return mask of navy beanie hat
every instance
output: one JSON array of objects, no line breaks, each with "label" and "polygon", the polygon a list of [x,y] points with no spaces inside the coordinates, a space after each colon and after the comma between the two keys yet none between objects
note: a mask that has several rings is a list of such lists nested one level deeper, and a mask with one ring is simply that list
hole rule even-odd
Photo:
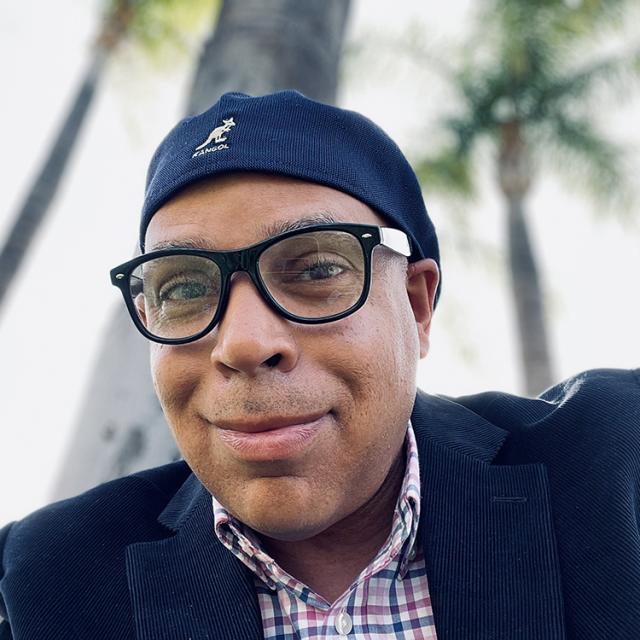
[{"label": "navy beanie hat", "polygon": [[341,190],[363,202],[409,236],[412,250],[411,261],[431,257],[440,265],[439,250],[435,229],[427,213],[417,179],[410,165],[396,144],[374,123],[360,114],[311,100],[296,91],[283,91],[260,97],[253,97],[239,93],[226,93],[206,112],[183,120],[174,127],[160,145],[153,157],[149,167],[140,228],[140,247],[144,252],[144,238],[150,219],[159,208],[186,186],[201,179],[231,172],[248,171],[290,176]]}]

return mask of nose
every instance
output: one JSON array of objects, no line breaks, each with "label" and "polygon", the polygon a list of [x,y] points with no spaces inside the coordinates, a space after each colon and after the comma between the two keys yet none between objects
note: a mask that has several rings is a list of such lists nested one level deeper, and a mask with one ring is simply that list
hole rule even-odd
[{"label": "nose", "polygon": [[248,275],[244,273],[239,273],[234,276],[226,309],[221,321],[217,328],[217,339],[211,353],[211,361],[226,377],[239,373],[254,377],[261,371],[269,369],[277,369],[284,372],[293,369],[299,357],[298,346],[292,334],[289,321],[278,315],[263,299]]}]

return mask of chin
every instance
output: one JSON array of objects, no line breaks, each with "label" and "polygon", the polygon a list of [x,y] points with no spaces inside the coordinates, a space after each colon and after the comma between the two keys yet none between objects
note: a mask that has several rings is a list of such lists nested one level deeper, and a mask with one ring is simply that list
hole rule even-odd
[{"label": "chin", "polygon": [[241,521],[262,535],[282,541],[300,541],[317,535],[333,524],[330,517],[323,517],[322,510],[318,509],[318,499],[314,498],[304,480],[298,477],[261,478],[250,481],[243,492],[242,504],[229,504],[228,509]]},{"label": "chin", "polygon": [[309,523],[282,522],[271,522],[257,523],[257,525],[251,525],[252,529],[265,538],[282,542],[298,542],[310,539],[322,533],[327,527],[309,526]]}]

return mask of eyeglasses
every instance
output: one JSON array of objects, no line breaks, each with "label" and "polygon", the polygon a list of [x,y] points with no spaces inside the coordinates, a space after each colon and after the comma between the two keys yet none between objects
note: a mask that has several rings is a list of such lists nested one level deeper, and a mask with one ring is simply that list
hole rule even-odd
[{"label": "eyeglasses", "polygon": [[232,274],[238,271],[246,272],[267,304],[283,317],[298,323],[317,324],[335,321],[354,313],[365,303],[370,289],[372,253],[375,246],[382,245],[407,258],[411,253],[409,241],[405,233],[397,229],[358,224],[320,224],[286,232],[242,249],[230,251],[211,251],[187,248],[174,248],[155,251],[135,258],[110,270],[112,284],[120,289],[134,324],[147,339],[164,344],[185,344],[199,339],[213,329],[223,316],[228,302]]}]

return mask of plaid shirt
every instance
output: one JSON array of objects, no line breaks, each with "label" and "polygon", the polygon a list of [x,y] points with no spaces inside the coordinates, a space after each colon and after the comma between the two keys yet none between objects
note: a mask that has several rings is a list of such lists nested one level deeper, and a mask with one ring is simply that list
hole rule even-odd
[{"label": "plaid shirt", "polygon": [[407,463],[403,482],[394,513],[391,533],[373,561],[365,568],[350,587],[332,604],[286,572],[262,549],[258,535],[234,518],[213,498],[215,529],[218,539],[253,572],[266,640],[283,640],[293,638],[308,640],[330,638],[379,640],[391,638],[406,640],[430,640],[436,637],[423,553],[415,541],[419,522],[420,502],[420,483],[417,448],[413,429],[409,423],[406,439]]}]

